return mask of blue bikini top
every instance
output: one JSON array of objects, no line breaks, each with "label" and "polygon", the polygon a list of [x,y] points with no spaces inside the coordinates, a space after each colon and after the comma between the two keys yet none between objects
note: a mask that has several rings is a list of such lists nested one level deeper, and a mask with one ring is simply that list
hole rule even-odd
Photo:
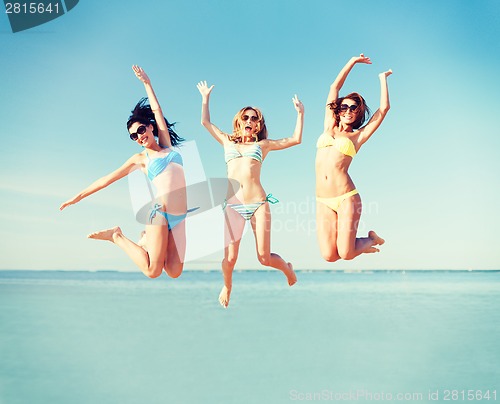
[{"label": "blue bikini top", "polygon": [[231,142],[231,146],[227,145],[224,147],[225,155],[225,160],[226,164],[231,160],[237,158],[245,157],[249,157],[262,163],[263,160],[262,155],[262,150],[259,144],[255,143],[251,145],[243,145],[244,149],[242,153],[237,149],[235,144]]},{"label": "blue bikini top", "polygon": [[182,166],[183,164],[182,156],[177,152],[173,150],[169,150],[171,151],[165,156],[151,159],[146,150],[146,155],[148,159],[147,169],[147,173],[148,177],[151,181],[157,176],[165,170],[170,163],[176,163]]}]

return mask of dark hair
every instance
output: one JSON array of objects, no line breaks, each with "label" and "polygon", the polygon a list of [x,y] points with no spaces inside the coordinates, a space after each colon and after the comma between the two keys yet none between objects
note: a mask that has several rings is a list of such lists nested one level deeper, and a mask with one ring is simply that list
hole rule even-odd
[{"label": "dark hair", "polygon": [[[158,137],[158,129],[154,114],[150,106],[146,97],[144,97],[139,101],[131,112],[132,113],[129,117],[127,123],[127,129],[130,129],[133,123],[137,122],[146,125],[153,125],[153,133],[155,137]],[[170,124],[166,118],[164,117],[168,130],[172,146],[177,146],[185,139],[181,137],[175,132],[173,128],[175,123]]]},{"label": "dark hair", "polygon": [[352,125],[353,129],[359,129],[369,117],[371,113],[365,101],[361,95],[357,93],[351,93],[344,97],[338,98],[334,102],[327,104],[333,112],[337,124],[340,120],[340,116],[339,114],[341,105],[345,99],[349,99],[355,101],[359,108],[356,111],[357,118]]}]

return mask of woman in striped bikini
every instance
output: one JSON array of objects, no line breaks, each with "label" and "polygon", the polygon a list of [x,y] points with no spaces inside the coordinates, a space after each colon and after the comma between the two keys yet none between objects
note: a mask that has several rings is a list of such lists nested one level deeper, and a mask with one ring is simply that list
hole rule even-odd
[{"label": "woman in striped bikini", "polygon": [[387,81],[387,77],[393,72],[389,70],[379,75],[381,90],[380,106],[365,126],[363,124],[370,113],[363,98],[357,92],[339,98],[339,92],[352,68],[358,63],[372,64],[370,59],[362,54],[358,57],[352,57],[340,72],[330,88],[325,112],[324,131],[317,141],[316,170],[317,232],[321,254],[326,261],[333,262],[339,259],[350,260],[363,253],[371,253],[380,251],[375,246],[384,244],[384,240],[371,230],[366,238],[356,238],[358,225],[362,208],[361,199],[348,173],[348,169],[355,155],[381,124],[390,108]]},{"label": "woman in striped bikini", "polygon": [[260,110],[254,107],[244,107],[235,116],[233,120],[233,134],[226,134],[210,122],[209,103],[210,94],[214,86],[208,87],[207,82],[201,81],[197,86],[202,96],[202,124],[217,141],[224,147],[229,183],[228,196],[224,207],[225,217],[225,241],[224,258],[222,262],[222,269],[224,280],[224,285],[219,296],[219,302],[224,307],[228,307],[232,286],[232,274],[237,258],[242,235],[246,221],[250,221],[255,236],[257,253],[259,261],[262,265],[273,267],[284,273],[290,286],[296,282],[296,277],[291,263],[287,263],[284,259],[277,254],[270,251],[270,241],[271,219],[269,204],[277,201],[270,195],[266,195],[260,181],[262,163],[269,151],[285,149],[301,143],[304,114],[304,108],[300,100],[295,96],[293,101],[297,114],[296,126],[292,137],[275,140],[268,139],[267,131],[264,119]]}]

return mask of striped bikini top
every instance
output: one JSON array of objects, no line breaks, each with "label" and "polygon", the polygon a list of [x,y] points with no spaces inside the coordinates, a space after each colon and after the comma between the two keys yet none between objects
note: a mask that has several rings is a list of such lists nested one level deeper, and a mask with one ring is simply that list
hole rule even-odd
[{"label": "striped bikini top", "polygon": [[224,147],[224,152],[226,165],[230,161],[237,158],[245,157],[249,157],[262,163],[263,159],[262,154],[262,149],[258,143],[254,143],[250,145],[244,144],[244,148],[243,153],[239,151],[234,143],[230,143],[229,146],[227,143]]},{"label": "striped bikini top", "polygon": [[147,169],[147,173],[148,177],[151,181],[162,172],[165,170],[170,163],[175,163],[183,165],[182,156],[177,152],[173,150],[169,150],[171,151],[167,154],[165,156],[151,159],[146,150],[146,155],[148,159]]},{"label": "striped bikini top", "polygon": [[335,138],[325,133],[323,133],[318,139],[317,144],[317,148],[322,148],[332,146],[336,149],[341,153],[348,156],[353,157],[357,154],[353,142],[349,138],[344,136]]}]

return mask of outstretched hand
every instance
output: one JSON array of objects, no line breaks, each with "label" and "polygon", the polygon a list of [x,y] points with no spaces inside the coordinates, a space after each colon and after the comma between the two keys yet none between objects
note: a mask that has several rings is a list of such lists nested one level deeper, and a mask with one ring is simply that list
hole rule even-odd
[{"label": "outstretched hand", "polygon": [[197,87],[199,91],[203,98],[207,98],[210,94],[212,90],[214,87],[214,85],[213,85],[209,87],[208,86],[206,81],[200,81],[197,85]]},{"label": "outstretched hand", "polygon": [[292,101],[297,112],[302,113],[304,112],[304,106],[300,100],[299,100],[297,95],[295,94],[293,98],[292,97]]},{"label": "outstretched hand", "polygon": [[59,209],[62,211],[62,210],[68,206],[72,205],[80,201],[81,199],[77,197],[75,197],[67,201],[62,204],[61,205]]},{"label": "outstretched hand", "polygon": [[392,74],[392,69],[390,69],[386,71],[379,74],[379,77],[384,78],[385,76],[385,78]]},{"label": "outstretched hand", "polygon": [[151,83],[149,77],[141,67],[137,65],[133,65],[132,68],[137,78],[145,84],[149,84]]},{"label": "outstretched hand", "polygon": [[361,53],[359,57],[354,57],[353,59],[355,63],[359,63],[372,64],[371,59],[369,57],[365,57],[363,53]]}]

